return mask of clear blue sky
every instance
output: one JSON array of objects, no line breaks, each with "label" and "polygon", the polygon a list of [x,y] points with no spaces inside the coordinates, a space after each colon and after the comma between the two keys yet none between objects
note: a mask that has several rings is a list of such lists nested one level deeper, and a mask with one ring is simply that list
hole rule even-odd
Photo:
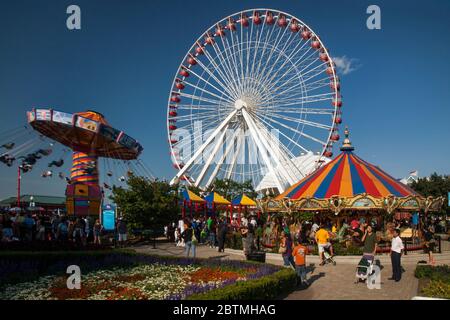
[{"label": "clear blue sky", "polygon": [[[350,126],[352,140],[360,156],[400,178],[417,169],[421,176],[434,172],[450,174],[450,89],[450,44],[448,37],[450,30],[450,1],[325,1],[303,0],[181,1],[65,0],[43,1],[4,0],[0,6],[0,132],[25,123],[25,111],[33,107],[50,106],[62,111],[72,112],[94,109],[106,115],[110,123],[138,139],[145,148],[142,158],[151,169],[161,177],[171,178],[174,173],[169,156],[166,128],[166,104],[172,79],[182,58],[195,39],[208,27],[224,16],[245,9],[256,7],[268,7],[288,12],[298,17],[311,26],[321,37],[334,56],[351,58],[356,70],[341,77],[344,100],[344,123]],[[38,186],[41,194],[63,194],[64,188],[59,184],[42,184],[38,178],[29,179],[23,183],[24,193],[34,192]],[[82,11],[82,30],[73,32],[66,29],[66,7],[71,4],[78,4]],[[15,194],[15,170],[0,168],[0,198]],[[366,28],[366,7],[374,3],[381,7],[382,29],[371,31]]]}]

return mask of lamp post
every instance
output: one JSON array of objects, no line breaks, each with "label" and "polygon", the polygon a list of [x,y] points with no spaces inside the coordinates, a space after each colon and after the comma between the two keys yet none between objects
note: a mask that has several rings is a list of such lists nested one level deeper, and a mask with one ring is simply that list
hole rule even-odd
[{"label": "lamp post", "polygon": [[21,191],[20,193],[21,183],[21,169],[19,165],[18,167],[18,171],[17,186],[18,184],[17,191],[17,207],[21,208],[20,207],[20,195]]}]

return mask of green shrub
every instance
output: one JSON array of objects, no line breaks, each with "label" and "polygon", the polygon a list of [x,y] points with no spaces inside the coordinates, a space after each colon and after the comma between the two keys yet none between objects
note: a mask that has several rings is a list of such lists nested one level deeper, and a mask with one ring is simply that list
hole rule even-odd
[{"label": "green shrub", "polygon": [[262,300],[275,299],[281,296],[282,294],[290,292],[294,290],[296,285],[296,273],[291,269],[283,269],[273,274],[259,279],[254,280],[240,281],[232,285],[231,285],[201,294],[192,295],[187,298],[190,300]]},{"label": "green shrub", "polygon": [[238,232],[233,232],[226,235],[225,246],[228,248],[237,250],[241,250],[243,249],[242,238],[241,234]]},{"label": "green shrub", "polygon": [[422,265],[418,265],[416,268],[415,273],[415,277],[420,279],[424,279],[426,278],[432,280],[442,281],[448,283],[450,283],[450,267],[447,265],[438,266]]},{"label": "green shrub", "polygon": [[422,290],[422,294],[423,294],[428,297],[439,298],[450,299],[450,283],[439,280],[431,280],[429,284],[425,287]]}]

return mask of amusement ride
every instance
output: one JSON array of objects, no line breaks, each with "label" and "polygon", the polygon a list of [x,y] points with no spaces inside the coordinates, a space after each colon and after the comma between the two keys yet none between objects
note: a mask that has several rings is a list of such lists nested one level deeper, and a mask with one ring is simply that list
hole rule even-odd
[{"label": "amusement ride", "polygon": [[[328,161],[332,156],[333,143],[339,140],[338,125],[342,122],[340,82],[329,50],[317,33],[300,19],[284,12],[267,9],[253,9],[232,14],[215,23],[199,36],[187,52],[177,70],[169,94],[167,114],[168,139],[172,161],[178,171],[170,183],[176,183],[183,179],[188,186],[207,188],[216,178],[229,179],[241,182],[251,180],[255,189],[262,189],[261,182],[269,175],[275,189],[280,193],[299,180]],[[312,155],[314,165],[304,166],[302,155]]]},{"label": "amusement ride", "polygon": [[[0,136],[0,162],[8,167],[17,167],[18,173],[18,187],[17,204],[20,208],[20,186],[23,175],[38,171],[41,178],[51,183],[50,179],[59,179],[65,183],[66,207],[68,215],[99,215],[102,201],[110,195],[114,187],[124,187],[129,176],[136,175],[154,178],[150,170],[139,158],[143,148],[141,144],[124,132],[111,126],[102,114],[90,110],[73,114],[49,109],[33,109],[27,113],[28,124],[7,132]],[[67,158],[71,158],[71,165]]]}]

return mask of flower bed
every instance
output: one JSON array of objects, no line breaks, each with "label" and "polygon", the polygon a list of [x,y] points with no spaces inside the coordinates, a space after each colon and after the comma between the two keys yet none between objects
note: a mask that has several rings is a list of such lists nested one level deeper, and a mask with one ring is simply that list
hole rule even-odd
[{"label": "flower bed", "polygon": [[[55,255],[46,254],[41,257],[37,254],[27,255],[10,255],[8,259],[3,256],[0,266],[7,274],[2,277],[7,280],[0,287],[0,299],[64,300],[71,299],[116,300],[131,299],[136,300],[161,299],[183,299],[200,295],[240,284],[251,284],[259,279],[271,276],[280,272],[281,268],[271,265],[239,261],[223,261],[198,259],[194,261],[190,259],[153,256],[118,251],[118,252],[101,252],[84,255],[72,253],[71,255]],[[66,285],[67,275],[64,269],[71,264],[79,264],[82,272],[81,285],[81,290],[69,290]],[[23,276],[23,269],[16,269],[20,266],[26,266],[32,259],[35,263],[30,266],[37,268],[31,279],[21,282],[18,276],[11,284],[11,277],[19,270]],[[286,289],[282,286],[273,291],[273,295],[281,294],[280,288]],[[237,296],[242,297],[242,293]]]}]

